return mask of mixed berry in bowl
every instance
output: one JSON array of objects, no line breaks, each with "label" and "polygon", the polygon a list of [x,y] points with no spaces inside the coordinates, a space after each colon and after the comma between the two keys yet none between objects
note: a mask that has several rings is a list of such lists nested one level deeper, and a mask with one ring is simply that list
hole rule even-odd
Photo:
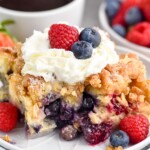
[{"label": "mixed berry in bowl", "polygon": [[105,9],[107,17],[109,21],[109,23],[112,28],[116,33],[124,38],[129,41],[135,44],[149,48],[150,46],[150,39],[149,41],[150,33],[150,1],[148,0],[106,0],[106,7]]}]

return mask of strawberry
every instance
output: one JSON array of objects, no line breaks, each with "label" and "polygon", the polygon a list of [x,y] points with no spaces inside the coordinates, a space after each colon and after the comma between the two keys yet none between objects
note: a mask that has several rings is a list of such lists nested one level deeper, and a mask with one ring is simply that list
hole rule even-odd
[{"label": "strawberry", "polygon": [[10,103],[8,102],[1,102],[0,105],[0,130],[4,132],[8,132],[14,129],[16,126],[18,118],[18,112],[17,108]]},{"label": "strawberry", "polygon": [[142,10],[144,15],[148,22],[149,21],[150,23],[150,0],[142,0],[141,7]]},{"label": "strawberry", "polygon": [[1,32],[0,33],[0,47],[14,47],[15,45],[14,41],[12,39],[8,34]]},{"label": "strawberry", "polygon": [[6,20],[0,23],[0,47],[14,47],[15,45],[15,43],[13,39],[8,32],[5,27],[7,25],[14,23],[12,20]]},{"label": "strawberry", "polygon": [[122,119],[119,126],[121,130],[122,130],[128,134],[130,139],[130,142],[134,144],[138,143],[142,141],[147,137],[149,130],[149,122],[147,118],[141,114],[136,114],[138,115],[129,115]]},{"label": "strawberry", "polygon": [[140,5],[142,1],[143,0],[125,0],[121,5],[119,10],[117,14],[112,21],[112,25],[119,24],[123,25],[124,27],[125,23],[125,19],[124,18],[127,11],[129,9],[134,6],[140,7]]},{"label": "strawberry", "polygon": [[54,24],[50,27],[49,34],[48,32],[49,36],[50,45],[52,48],[56,48],[61,49],[61,48],[66,50],[70,50],[72,45],[77,41],[78,41],[79,37],[79,33],[77,29],[75,27],[64,24]]},{"label": "strawberry", "polygon": [[150,23],[146,22],[141,22],[143,23],[139,23],[132,28],[131,28],[127,34],[126,39],[134,43],[139,45],[144,46],[150,47]]}]

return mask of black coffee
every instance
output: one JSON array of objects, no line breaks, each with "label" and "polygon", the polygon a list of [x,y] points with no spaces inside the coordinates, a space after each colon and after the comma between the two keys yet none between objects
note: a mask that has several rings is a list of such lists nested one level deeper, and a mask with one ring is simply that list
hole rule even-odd
[{"label": "black coffee", "polygon": [[41,11],[48,10],[60,7],[65,5],[71,2],[72,1],[74,0],[0,0],[0,6],[3,7],[14,10],[23,11]]}]

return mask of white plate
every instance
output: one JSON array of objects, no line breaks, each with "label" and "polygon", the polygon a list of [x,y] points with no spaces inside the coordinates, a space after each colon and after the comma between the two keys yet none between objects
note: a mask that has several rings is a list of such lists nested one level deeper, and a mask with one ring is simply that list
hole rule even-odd
[{"label": "white plate", "polygon": [[116,33],[110,26],[108,22],[108,20],[107,16],[105,12],[106,4],[104,1],[100,6],[99,9],[99,21],[103,29],[108,32],[111,36],[112,39],[118,43],[116,44],[119,44],[126,47],[131,48],[131,49],[141,53],[144,54],[149,55],[150,57],[150,48],[148,48],[141,46],[138,45],[130,42]]},{"label": "white plate", "polygon": [[[82,137],[70,142],[65,141],[60,139],[59,136],[58,132],[56,131],[53,132],[48,135],[35,139],[33,139],[27,140],[24,133],[24,129],[22,128],[18,128],[9,134],[7,135],[10,135],[13,141],[17,142],[16,143],[15,145],[10,144],[2,140],[0,140],[0,145],[10,150],[50,150],[50,149],[55,150],[104,150],[106,146],[109,142],[108,140],[95,146],[91,146],[86,143],[83,139]],[[150,143],[150,134],[147,138],[138,144],[126,148],[126,150],[138,150],[142,148]],[[144,63],[146,66],[148,74],[147,73],[148,79],[150,76],[150,66],[149,68],[150,63],[150,59],[147,57],[139,53],[137,53],[137,54]],[[135,53],[135,52],[126,48],[121,47],[117,47],[118,54],[119,53],[127,53],[131,52]],[[3,133],[0,133],[0,137],[2,134]]]}]

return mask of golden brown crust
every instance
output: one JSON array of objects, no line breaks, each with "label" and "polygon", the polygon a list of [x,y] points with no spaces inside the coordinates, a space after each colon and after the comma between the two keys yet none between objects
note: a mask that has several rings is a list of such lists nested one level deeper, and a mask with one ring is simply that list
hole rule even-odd
[{"label": "golden brown crust", "polygon": [[116,95],[123,93],[127,94],[129,91],[129,85],[132,81],[133,80],[139,82],[141,82],[145,80],[145,68],[144,64],[140,61],[136,55],[132,54],[128,54],[124,55],[120,55],[120,58],[119,63],[112,65],[108,65],[104,68],[100,74],[93,75],[87,78],[85,82],[86,86],[90,85],[91,86],[94,88],[97,88],[99,92],[99,94],[118,94]]},{"label": "golden brown crust", "polygon": [[110,110],[110,104],[113,105],[112,102],[115,96],[115,104],[117,101],[117,107],[123,106],[123,108],[125,107],[127,112],[130,113],[141,113],[145,115],[150,119],[150,80],[146,80],[145,76],[146,72],[145,66],[139,59],[135,54],[122,54],[124,55],[120,55],[120,59],[118,63],[113,65],[108,65],[104,68],[100,74],[93,75],[87,78],[85,85],[86,85],[85,90],[96,97],[100,102],[100,104],[95,108],[95,112],[90,114],[91,121],[94,123],[100,123],[101,121],[110,119],[116,123],[125,115],[125,113],[121,113],[117,115],[115,111]]}]

